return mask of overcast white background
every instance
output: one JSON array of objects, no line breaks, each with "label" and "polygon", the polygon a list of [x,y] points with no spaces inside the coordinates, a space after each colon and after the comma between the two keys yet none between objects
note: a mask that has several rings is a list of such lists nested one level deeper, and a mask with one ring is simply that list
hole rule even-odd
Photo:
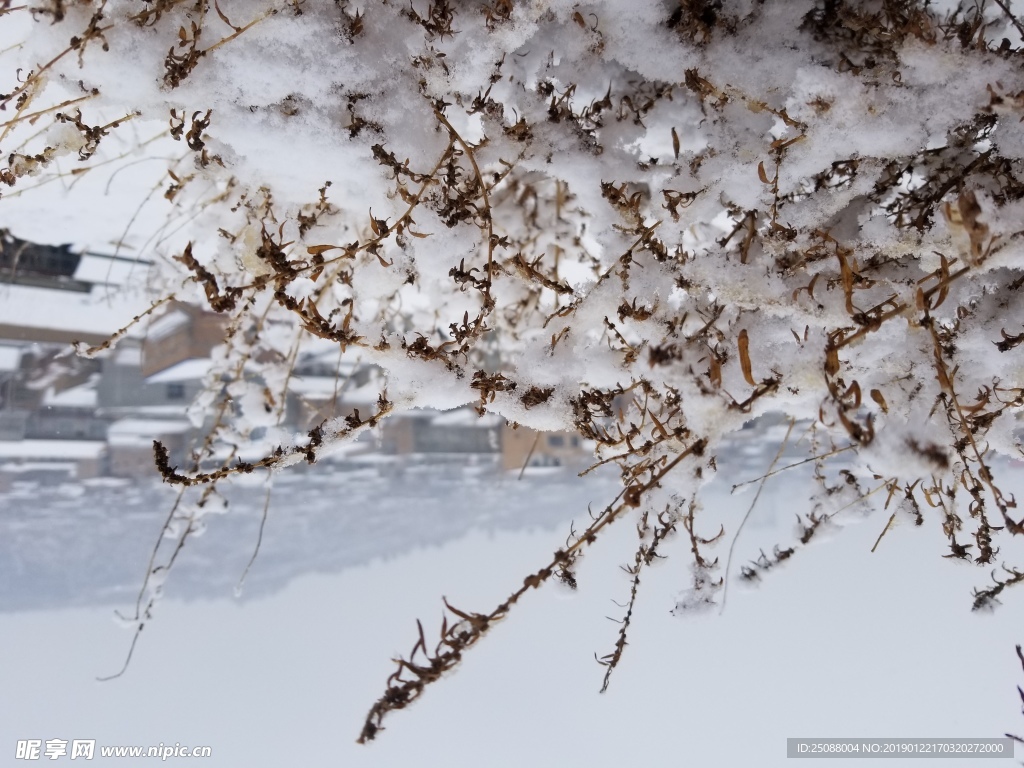
[{"label": "overcast white background", "polygon": [[[610,601],[627,599],[628,579],[617,566],[632,559],[635,535],[631,521],[616,523],[583,560],[577,595],[555,584],[530,595],[470,653],[455,675],[432,686],[413,708],[392,714],[375,744],[355,745],[363,717],[393,669],[389,659],[412,648],[417,617],[436,632],[443,594],[462,609],[489,611],[563,541],[570,517],[582,518],[589,500],[599,504],[613,488],[610,477],[589,483],[569,477],[430,482],[406,479],[393,487],[366,475],[357,482],[325,478],[305,492],[290,484],[280,492],[244,599],[231,593],[252,544],[259,512],[255,493],[240,497],[229,517],[217,518],[180,564],[125,676],[107,683],[94,680],[119,669],[131,635],[113,622],[113,607],[128,608],[162,515],[159,491],[102,490],[52,505],[49,513],[14,497],[3,506],[4,538],[19,548],[5,553],[12,585],[0,618],[3,753],[12,756],[17,738],[95,738],[98,745],[178,743],[213,747],[212,766],[338,765],[519,766],[666,764],[719,766],[784,765],[787,736],[980,737],[1024,730],[1015,686],[1024,680],[1013,646],[1024,638],[1024,603],[1009,590],[1003,607],[992,614],[970,612],[970,586],[985,583],[985,571],[943,559],[935,521],[921,530],[904,520],[870,553],[887,516],[850,516],[848,526],[771,573],[756,590],[733,586],[724,615],[679,618],[669,613],[689,574],[686,537],[671,539],[664,560],[644,578],[627,652],[606,694],[598,694],[602,671],[593,658],[611,651],[621,610]],[[770,480],[737,549],[737,562],[788,537],[806,485],[795,476]],[[706,521],[736,522],[753,495],[732,496],[718,483],[705,494]],[[393,494],[386,504],[368,504],[376,489]],[[47,609],[24,608],[26,594]]]}]

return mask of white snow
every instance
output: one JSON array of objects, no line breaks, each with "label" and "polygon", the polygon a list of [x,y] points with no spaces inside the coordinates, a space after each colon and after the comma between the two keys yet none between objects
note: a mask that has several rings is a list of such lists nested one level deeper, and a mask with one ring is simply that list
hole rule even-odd
[{"label": "white snow", "polygon": [[211,360],[207,358],[189,358],[173,365],[157,373],[147,377],[146,381],[151,384],[202,380],[211,370]]},{"label": "white snow", "polygon": [[340,394],[347,393],[344,388],[346,376],[343,372],[340,376],[305,376],[293,374],[289,381],[289,389],[294,392],[307,397],[330,397],[336,392]]},{"label": "white snow", "polygon": [[473,426],[483,428],[499,426],[504,423],[504,419],[494,414],[478,415],[472,408],[459,408],[437,414],[430,423],[435,426]]},{"label": "white snow", "polygon": [[57,392],[50,388],[44,394],[42,400],[42,406],[59,407],[86,408],[95,408],[97,404],[96,382],[91,382]]},{"label": "white snow", "polygon": [[106,443],[102,441],[70,440],[43,440],[31,439],[18,441],[0,441],[0,459],[16,459],[30,461],[36,460],[87,459],[100,457],[106,451]]},{"label": "white snow", "polygon": [[190,321],[188,314],[181,310],[175,309],[160,316],[148,325],[146,331],[146,340],[155,342],[163,339],[167,336],[188,325]]},{"label": "white snow", "polygon": [[77,333],[103,337],[108,336],[130,322],[133,316],[149,307],[149,302],[143,294],[94,288],[91,293],[85,293],[13,284],[0,284],[0,324],[12,325],[24,328],[30,337],[33,332],[57,331],[73,336]]},{"label": "white snow", "polygon": [[114,422],[108,429],[108,442],[112,445],[151,445],[154,438],[170,435],[178,435],[188,432],[191,428],[191,424],[186,420],[156,419],[133,419],[129,418]]},{"label": "white snow", "polygon": [[50,471],[55,472],[59,471],[74,474],[77,466],[74,462],[47,461],[28,461],[26,462],[12,462],[0,463],[0,472],[19,474],[42,471]]},{"label": "white snow", "polygon": [[0,345],[0,371],[7,372],[14,371],[18,369],[22,352],[21,348],[16,346]]},{"label": "white snow", "polygon": [[87,282],[119,286],[124,285],[132,280],[138,280],[144,277],[148,268],[145,264],[133,262],[131,253],[121,254],[121,260],[112,259],[106,254],[82,253],[78,266],[74,274],[75,279]]}]

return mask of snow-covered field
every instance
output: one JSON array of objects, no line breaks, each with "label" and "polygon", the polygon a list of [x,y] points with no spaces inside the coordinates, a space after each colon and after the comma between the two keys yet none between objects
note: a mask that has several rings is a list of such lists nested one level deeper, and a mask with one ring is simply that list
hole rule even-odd
[{"label": "snow-covered field", "polygon": [[[870,552],[888,516],[851,514],[845,526],[769,574],[756,590],[742,586],[734,573],[761,548],[791,541],[793,520],[809,483],[796,469],[768,482],[737,547],[727,608],[722,615],[674,617],[669,613],[689,576],[686,534],[669,540],[664,561],[645,575],[626,654],[605,695],[598,694],[602,671],[592,657],[610,652],[620,617],[630,581],[616,566],[631,561],[636,538],[631,522],[618,522],[581,562],[578,593],[554,583],[531,595],[469,655],[457,673],[429,689],[421,702],[387,721],[388,731],[367,748],[354,745],[364,714],[393,668],[389,658],[410,651],[420,617],[430,637],[439,622],[442,595],[462,609],[489,610],[562,543],[570,524],[614,494],[614,477],[450,475],[426,472],[398,479],[363,473],[282,477],[277,483],[263,545],[240,600],[232,592],[252,549],[264,498],[260,487],[237,488],[228,515],[211,520],[209,530],[184,551],[126,675],[104,684],[93,679],[119,669],[131,637],[112,620],[112,608],[129,609],[171,496],[156,486],[29,489],[3,498],[0,682],[4,690],[4,750],[13,751],[16,738],[95,738],[98,744],[210,744],[215,766],[337,765],[520,766],[665,764],[712,766],[784,766],[787,736],[982,737],[1022,730],[1015,686],[1023,677],[1012,647],[1024,638],[1024,602],[1011,592],[996,613],[971,613],[970,587],[986,583],[982,571],[943,559],[934,523],[919,529],[904,519]],[[769,440],[735,450],[702,500],[711,518],[734,528],[754,493],[729,495],[729,483],[759,476],[777,446]]]}]

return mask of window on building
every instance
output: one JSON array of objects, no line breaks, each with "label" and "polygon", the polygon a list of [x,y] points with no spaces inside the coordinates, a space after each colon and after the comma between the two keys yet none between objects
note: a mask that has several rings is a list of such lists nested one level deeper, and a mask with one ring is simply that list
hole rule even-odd
[{"label": "window on building", "polygon": [[168,399],[175,400],[185,399],[185,384],[176,382],[174,383],[168,383],[166,389],[166,395]]},{"label": "window on building", "polygon": [[560,435],[549,435],[547,439],[548,445],[551,447],[563,447],[565,442],[564,436]]}]

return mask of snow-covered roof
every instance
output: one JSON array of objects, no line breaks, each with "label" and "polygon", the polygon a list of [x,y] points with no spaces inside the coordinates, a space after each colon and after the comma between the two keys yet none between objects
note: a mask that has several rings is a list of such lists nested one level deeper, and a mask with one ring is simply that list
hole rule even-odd
[{"label": "snow-covered roof", "polygon": [[142,445],[150,445],[154,439],[161,436],[182,434],[188,431],[191,426],[189,422],[181,420],[142,419],[128,418],[113,423],[108,430],[108,441],[111,446]]},{"label": "snow-covered roof", "polygon": [[0,372],[7,371],[13,371],[18,369],[21,356],[21,350],[18,346],[0,345]]},{"label": "snow-covered roof", "polygon": [[[311,348],[305,349],[298,355],[298,363],[314,360],[328,364],[333,367],[338,365],[339,350],[335,343],[331,342],[320,348]],[[343,359],[341,362],[342,367],[354,367],[359,364],[357,360]]]},{"label": "snow-covered roof", "polygon": [[131,344],[122,344],[116,347],[114,353],[114,360],[118,365],[131,366],[140,366],[142,362],[142,353],[140,347],[133,343]]},{"label": "snow-covered roof", "polygon": [[433,426],[459,426],[482,427],[480,428],[499,426],[503,423],[503,419],[499,416],[490,413],[480,416],[472,408],[458,408],[439,413],[430,421]]},{"label": "snow-covered roof", "polygon": [[146,378],[147,383],[165,383],[203,380],[210,369],[213,361],[208,358],[189,358]]},{"label": "snow-covered roof", "polygon": [[88,282],[121,285],[132,279],[142,279],[150,264],[134,262],[130,253],[119,254],[120,258],[114,258],[100,254],[86,252],[81,255],[79,263],[74,274],[74,279]]},{"label": "snow-covered roof", "polygon": [[4,283],[0,288],[0,299],[3,309],[0,325],[5,333],[14,338],[85,339],[109,336],[122,327],[133,317],[148,309],[149,302],[142,295],[98,287],[87,293]]},{"label": "snow-covered roof", "polygon": [[157,341],[168,336],[177,330],[188,325],[190,321],[189,315],[180,309],[174,309],[153,321],[148,327],[146,334],[147,340],[152,341]]},{"label": "snow-covered roof", "polygon": [[388,419],[388,423],[394,424],[401,420],[411,419],[410,420],[432,421],[437,412],[430,409],[416,408],[400,411],[396,413]]},{"label": "snow-covered roof", "polygon": [[101,415],[110,415],[114,416],[121,415],[132,418],[143,417],[154,417],[158,419],[164,418],[185,417],[189,403],[179,404],[147,405],[106,406],[98,410]]},{"label": "snow-covered roof", "polygon": [[48,388],[42,397],[42,406],[73,408],[95,408],[97,404],[97,394],[94,384],[90,382],[64,390],[56,393],[53,388]]},{"label": "snow-covered roof", "polygon": [[9,462],[0,464],[0,472],[11,473],[23,473],[42,470],[72,472],[76,470],[75,462],[47,461],[37,461],[33,462]]},{"label": "snow-covered roof", "polygon": [[344,373],[340,376],[300,376],[294,375],[290,377],[288,386],[291,391],[307,397],[331,397],[336,391],[341,395],[346,378]]},{"label": "snow-covered roof", "polygon": [[128,418],[117,421],[110,425],[107,435],[141,435],[178,434],[186,432],[191,426],[189,421],[169,419],[144,419]]},{"label": "snow-covered roof", "polygon": [[297,375],[313,377],[329,377],[333,379],[337,374],[343,381],[360,367],[360,363],[355,360],[339,360],[339,354],[337,348],[323,350],[305,351],[299,355],[294,366]]},{"label": "snow-covered roof", "polygon": [[0,441],[0,459],[30,460],[49,460],[97,458],[102,455],[106,448],[106,443],[102,441],[68,440],[22,440],[20,441]]}]

